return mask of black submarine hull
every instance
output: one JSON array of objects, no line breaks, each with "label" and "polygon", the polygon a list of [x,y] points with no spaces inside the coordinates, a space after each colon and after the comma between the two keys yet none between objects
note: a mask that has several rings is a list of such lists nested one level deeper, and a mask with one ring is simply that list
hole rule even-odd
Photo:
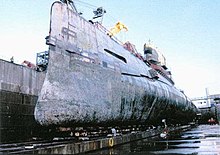
[{"label": "black submarine hull", "polygon": [[120,123],[123,124],[160,124],[162,119],[166,118],[171,124],[182,123],[186,123],[191,121],[195,118],[196,112],[196,108],[188,98],[163,76],[159,74],[156,77],[152,75],[152,68],[144,62],[139,59],[123,48],[120,43],[106,35],[106,31],[100,24],[88,22],[71,9],[66,4],[59,2],[55,2],[52,6],[51,11],[50,34],[46,41],[49,46],[49,62],[45,78],[35,109],[35,118],[37,122],[44,126],[55,125],[63,126],[68,125],[87,125],[91,124],[96,125],[112,125]]}]

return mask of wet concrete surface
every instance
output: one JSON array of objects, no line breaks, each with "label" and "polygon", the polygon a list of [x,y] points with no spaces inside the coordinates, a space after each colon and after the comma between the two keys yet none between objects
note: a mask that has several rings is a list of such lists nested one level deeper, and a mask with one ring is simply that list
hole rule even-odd
[{"label": "wet concrete surface", "polygon": [[200,125],[196,127],[186,131],[171,133],[167,139],[163,139],[158,136],[151,139],[145,139],[118,146],[106,150],[102,150],[90,153],[88,154],[107,154],[111,155],[115,154],[126,155],[160,155],[158,154],[167,155],[173,155],[171,154],[180,155],[184,155],[188,154],[193,155],[220,155],[220,125]]}]

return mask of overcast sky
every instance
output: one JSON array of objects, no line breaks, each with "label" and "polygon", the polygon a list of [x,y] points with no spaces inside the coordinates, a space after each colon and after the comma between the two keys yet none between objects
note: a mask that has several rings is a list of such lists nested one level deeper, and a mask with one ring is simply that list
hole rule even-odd
[{"label": "overcast sky", "polygon": [[[143,44],[150,39],[160,50],[166,58],[168,66],[172,73],[177,88],[184,90],[187,95],[191,98],[196,97],[205,96],[205,88],[208,88],[210,94],[220,93],[220,8],[220,0],[138,0],[134,1],[122,0],[91,0],[88,5],[86,0],[75,1],[78,11],[83,13],[86,18],[91,19],[93,10],[97,7],[102,6],[107,12],[103,19],[103,23],[109,30],[118,21],[123,22],[128,28],[128,32],[121,32],[117,37],[123,41],[128,40],[134,44],[140,53],[143,53]],[[0,58],[9,60],[11,56],[14,56],[15,62],[22,63],[25,59],[35,63],[36,53],[49,49],[45,44],[45,38],[48,34],[49,30],[49,21],[50,7],[54,0],[1,0],[0,3],[0,53]]]}]

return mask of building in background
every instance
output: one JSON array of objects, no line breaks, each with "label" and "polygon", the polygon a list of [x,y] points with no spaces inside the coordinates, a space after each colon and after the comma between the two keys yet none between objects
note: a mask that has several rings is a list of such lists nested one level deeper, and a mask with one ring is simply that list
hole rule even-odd
[{"label": "building in background", "polygon": [[206,123],[212,118],[219,122],[220,122],[220,94],[209,95],[208,92],[206,97],[200,97],[192,99],[192,101],[196,107],[200,110],[200,118],[199,122],[203,124]]}]

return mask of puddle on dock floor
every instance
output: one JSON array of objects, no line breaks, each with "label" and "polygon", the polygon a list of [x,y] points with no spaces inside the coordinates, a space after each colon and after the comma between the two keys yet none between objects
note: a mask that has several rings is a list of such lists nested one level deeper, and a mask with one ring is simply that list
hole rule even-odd
[{"label": "puddle on dock floor", "polygon": [[179,133],[172,133],[168,139],[162,139],[158,137],[152,138],[154,139],[145,139],[118,146],[107,150],[103,150],[94,152],[88,154],[99,154],[116,155],[114,154],[123,155],[160,155],[158,154],[167,155],[184,155],[188,154],[195,155],[220,155],[220,125],[201,125],[190,130]]}]

